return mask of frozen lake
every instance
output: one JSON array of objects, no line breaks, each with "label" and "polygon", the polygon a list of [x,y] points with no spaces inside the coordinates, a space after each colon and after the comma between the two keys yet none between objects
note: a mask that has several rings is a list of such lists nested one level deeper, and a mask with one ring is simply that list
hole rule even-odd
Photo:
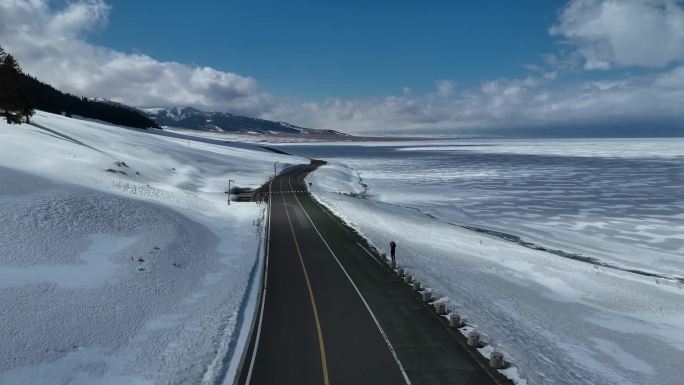
[{"label": "frozen lake", "polygon": [[546,141],[475,141],[412,143],[407,145],[319,146],[301,146],[289,149],[295,153],[348,164],[369,187],[364,195],[371,200],[418,209],[424,213],[458,224],[493,230],[519,236],[524,240],[543,246],[585,256],[626,268],[658,273],[670,277],[684,277],[684,140],[676,139],[630,140],[576,140]]},{"label": "frozen lake", "polygon": [[684,217],[684,139],[595,139],[589,140],[477,140],[389,143],[292,145],[279,147],[287,152],[332,161],[310,178],[316,196],[382,249],[391,240],[398,240],[401,262],[446,298],[454,309],[469,317],[482,331],[493,337],[496,345],[516,360],[523,373],[534,383],[567,384],[681,384],[680,364],[684,355]]}]

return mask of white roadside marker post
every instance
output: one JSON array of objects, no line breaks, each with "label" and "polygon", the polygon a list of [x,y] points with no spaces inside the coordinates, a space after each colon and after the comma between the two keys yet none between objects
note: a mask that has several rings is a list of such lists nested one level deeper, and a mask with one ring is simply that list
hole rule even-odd
[{"label": "white roadside marker post", "polygon": [[461,318],[459,314],[454,312],[450,316],[450,327],[453,328],[459,328],[461,325]]},{"label": "white roadside marker post", "polygon": [[468,338],[467,342],[469,346],[478,348],[480,344],[480,333],[473,331],[468,334]]},{"label": "white roadside marker post", "polygon": [[432,299],[432,293],[429,291],[424,291],[422,294],[422,300],[425,302],[430,302]]},{"label": "white roadside marker post", "polygon": [[228,181],[228,188],[226,194],[227,192],[227,204],[230,205],[231,187],[231,183],[234,183],[234,179],[233,181],[232,179]]},{"label": "white roadside marker post", "polygon": [[503,369],[505,362],[503,353],[496,351],[492,351],[490,355],[490,366],[495,369]]},{"label": "white roadside marker post", "polygon": [[441,303],[438,303],[434,304],[435,310],[438,315],[444,315],[446,312],[446,306],[445,304],[440,302]]}]

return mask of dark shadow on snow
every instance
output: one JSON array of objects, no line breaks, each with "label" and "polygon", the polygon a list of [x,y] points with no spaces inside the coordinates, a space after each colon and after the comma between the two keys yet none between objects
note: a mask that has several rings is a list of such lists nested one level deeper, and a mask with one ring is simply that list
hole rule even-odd
[{"label": "dark shadow on snow", "polygon": [[[86,147],[99,152],[104,153],[104,152],[100,150],[82,142],[69,136],[54,130],[33,122],[28,124],[35,127],[41,130],[48,132],[50,134],[45,134],[47,135],[55,137],[58,139],[64,140],[72,143]],[[44,132],[36,131],[42,133]]]}]

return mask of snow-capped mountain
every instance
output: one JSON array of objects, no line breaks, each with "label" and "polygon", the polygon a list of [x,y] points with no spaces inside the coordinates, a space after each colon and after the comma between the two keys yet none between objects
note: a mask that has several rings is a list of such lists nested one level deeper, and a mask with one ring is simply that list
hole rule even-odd
[{"label": "snow-capped mountain", "polygon": [[204,130],[222,132],[234,132],[264,134],[295,134],[337,136],[345,136],[347,135],[333,130],[312,129],[301,127],[284,122],[279,122],[256,118],[242,116],[221,112],[206,112],[190,107],[174,107],[170,108],[151,108],[142,110],[159,125],[173,127],[197,130]]}]

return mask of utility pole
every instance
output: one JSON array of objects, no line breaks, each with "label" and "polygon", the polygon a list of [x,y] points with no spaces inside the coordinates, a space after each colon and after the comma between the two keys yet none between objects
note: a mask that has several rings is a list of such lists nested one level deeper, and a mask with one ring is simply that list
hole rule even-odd
[{"label": "utility pole", "polygon": [[227,199],[227,204],[230,205],[231,186],[231,183],[234,183],[234,180],[229,180],[228,182]]}]

